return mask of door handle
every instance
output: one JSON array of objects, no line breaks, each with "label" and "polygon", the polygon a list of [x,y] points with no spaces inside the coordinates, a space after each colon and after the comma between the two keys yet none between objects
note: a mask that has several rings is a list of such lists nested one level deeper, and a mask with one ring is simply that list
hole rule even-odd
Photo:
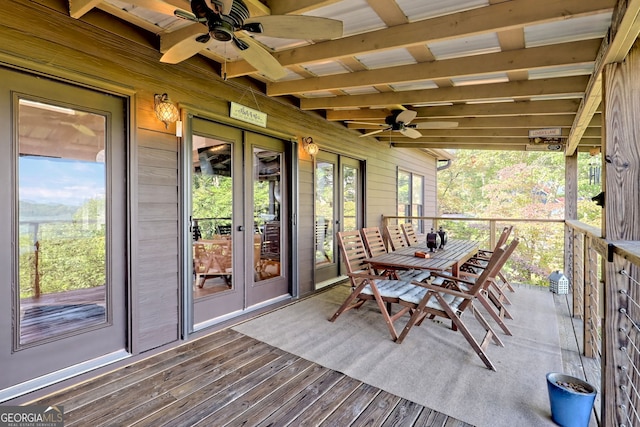
[{"label": "door handle", "polygon": [[237,227],[238,232],[239,231],[243,231],[245,230],[244,226],[241,225]]}]

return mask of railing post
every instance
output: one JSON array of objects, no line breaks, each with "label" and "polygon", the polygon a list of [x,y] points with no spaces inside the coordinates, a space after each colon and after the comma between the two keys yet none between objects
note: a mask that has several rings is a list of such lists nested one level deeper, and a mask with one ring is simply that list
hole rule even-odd
[{"label": "railing post", "polygon": [[583,333],[584,355],[589,358],[599,357],[598,350],[598,336],[599,316],[598,255],[592,246],[592,237],[586,236],[584,240],[585,268],[584,309],[584,320]]},{"label": "railing post", "polygon": [[572,300],[573,304],[573,317],[579,318],[583,318],[584,296],[584,290],[585,282],[584,273],[588,270],[585,247],[587,246],[584,233],[573,230],[572,249],[572,274],[573,296]]},{"label": "railing post", "polygon": [[489,246],[492,250],[495,248],[496,244],[496,222],[495,220],[491,220],[489,221],[490,231],[490,246]]}]

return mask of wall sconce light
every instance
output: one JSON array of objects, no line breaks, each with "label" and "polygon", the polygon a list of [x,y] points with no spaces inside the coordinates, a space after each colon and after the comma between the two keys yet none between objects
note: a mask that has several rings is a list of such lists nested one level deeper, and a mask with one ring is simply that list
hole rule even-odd
[{"label": "wall sconce light", "polygon": [[169,123],[173,123],[179,120],[180,116],[177,108],[169,99],[168,95],[166,93],[162,94],[154,94],[154,107],[155,113],[157,118],[165,124],[165,128],[168,128]]},{"label": "wall sconce light", "polygon": [[311,156],[315,155],[319,152],[319,148],[317,144],[313,142],[313,138],[311,137],[303,137],[302,140],[304,150]]}]

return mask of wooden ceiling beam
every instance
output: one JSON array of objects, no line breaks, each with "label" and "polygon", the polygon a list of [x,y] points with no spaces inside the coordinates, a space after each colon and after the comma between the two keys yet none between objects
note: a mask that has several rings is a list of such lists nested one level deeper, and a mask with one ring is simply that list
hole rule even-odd
[{"label": "wooden ceiling beam", "polygon": [[[467,118],[459,118],[450,120],[458,123],[458,128],[449,129],[453,132],[457,129],[466,129],[499,128],[504,129],[519,128],[532,129],[550,127],[563,127],[570,129],[575,115],[553,115],[551,116],[517,116],[505,118],[501,117]],[[381,128],[373,124],[369,124],[347,123],[347,128],[354,129],[359,129],[372,130]],[[598,114],[591,119],[590,127],[601,127],[601,119]],[[418,129],[422,132],[427,132],[432,131],[429,129]],[[420,123],[413,120],[412,124]]]},{"label": "wooden ceiling beam", "polygon": [[[564,99],[560,100],[530,101],[522,101],[510,103],[478,104],[457,104],[449,106],[417,107],[412,109],[418,113],[415,119],[428,118],[480,117],[502,116],[535,115],[575,114],[580,104],[579,99]],[[357,120],[355,121],[378,120],[382,121],[390,114],[390,110],[365,108],[354,110],[327,110],[325,119],[333,121]]]},{"label": "wooden ceiling beam", "polygon": [[315,9],[333,4],[342,0],[265,0],[266,6],[270,9],[272,14],[276,15],[295,14],[300,14]]},{"label": "wooden ceiling beam", "polygon": [[[411,46],[462,37],[490,33],[522,27],[528,25],[565,20],[570,17],[611,11],[615,0],[564,0],[560,2],[553,0],[513,0],[508,2],[497,4],[374,31],[278,52],[273,55],[283,66],[294,64],[333,60],[343,57]],[[245,61],[236,61],[228,64],[227,75],[231,78],[253,73],[257,71]]]},{"label": "wooden ceiling beam", "polygon": [[[427,138],[435,137],[456,138],[461,138],[465,139],[470,138],[482,139],[485,138],[489,140],[496,137],[501,138],[509,137],[510,138],[528,138],[529,129],[525,128],[485,128],[483,129],[457,128],[455,129],[420,129],[419,131]],[[587,138],[592,139],[597,139],[601,138],[600,128],[595,127],[593,128],[588,128],[583,136],[583,139]],[[413,140],[397,133],[395,139],[408,142]],[[561,129],[563,138],[567,138],[569,134],[570,129],[566,127]]]},{"label": "wooden ceiling beam", "polygon": [[485,100],[509,98],[514,99],[530,98],[537,96],[561,96],[572,95],[581,96],[588,81],[588,77],[579,76],[577,77],[569,77],[479,85],[386,93],[318,98],[306,98],[300,100],[300,106],[303,110],[364,107],[394,105],[402,104],[406,105],[430,103],[455,102],[465,102],[477,100]]},{"label": "wooden ceiling beam", "polygon": [[347,88],[414,82],[420,77],[424,80],[447,79],[464,76],[522,71],[547,67],[592,63],[600,45],[600,41],[596,39],[569,43],[515,50],[490,54],[473,56],[370,70],[299,80],[294,80],[271,83],[267,84],[267,96],[277,96]]},{"label": "wooden ceiling beam", "polygon": [[[480,150],[503,151],[530,151],[545,152],[539,148],[536,150],[531,150],[531,144],[523,144],[517,143],[509,145],[502,142],[498,143],[490,144],[483,142],[474,143],[464,142],[451,142],[441,143],[437,142],[410,143],[401,143],[391,142],[390,145],[395,148],[405,148],[438,149],[457,149]],[[577,150],[581,152],[587,152],[591,149],[600,145],[581,145]],[[558,151],[557,154],[564,154],[564,151]],[[379,141],[382,143],[389,142],[387,141]]]}]

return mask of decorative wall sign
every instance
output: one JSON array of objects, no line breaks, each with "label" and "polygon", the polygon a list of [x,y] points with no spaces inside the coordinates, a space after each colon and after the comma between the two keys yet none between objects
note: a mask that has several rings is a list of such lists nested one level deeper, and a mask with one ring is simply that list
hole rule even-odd
[{"label": "decorative wall sign", "polygon": [[231,101],[230,106],[230,117],[239,120],[258,126],[266,128],[267,126],[267,114],[262,112],[237,103]]},{"label": "decorative wall sign", "polygon": [[529,138],[557,138],[562,137],[561,128],[547,128],[545,129],[541,129],[529,130]]}]

